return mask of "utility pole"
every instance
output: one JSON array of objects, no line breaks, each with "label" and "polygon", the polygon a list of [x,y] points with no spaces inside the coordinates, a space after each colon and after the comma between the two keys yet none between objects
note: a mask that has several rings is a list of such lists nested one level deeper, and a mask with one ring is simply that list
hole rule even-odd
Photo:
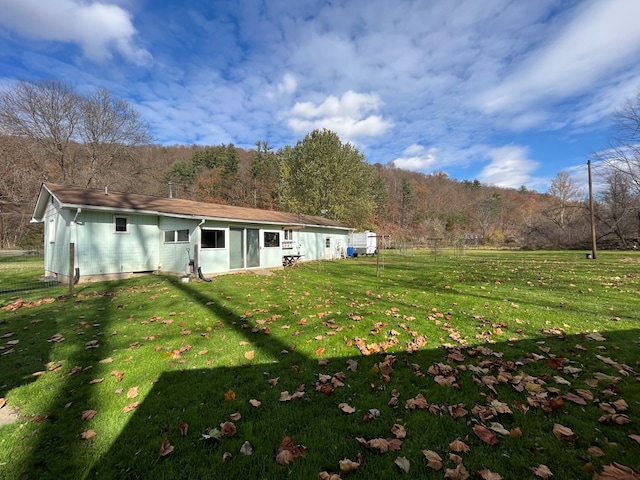
[{"label": "utility pole", "polygon": [[588,172],[589,194],[590,217],[591,225],[591,235],[592,251],[591,258],[595,260],[597,254],[596,233],[595,216],[594,209],[593,188],[592,179],[591,160],[588,160],[587,164],[588,166]]}]

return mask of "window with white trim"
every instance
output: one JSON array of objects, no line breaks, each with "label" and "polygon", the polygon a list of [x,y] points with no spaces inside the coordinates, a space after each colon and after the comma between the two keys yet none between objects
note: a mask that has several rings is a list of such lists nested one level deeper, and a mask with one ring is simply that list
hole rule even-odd
[{"label": "window with white trim", "polygon": [[280,232],[264,232],[264,247],[280,247]]},{"label": "window with white trim", "polygon": [[189,241],[189,229],[181,229],[179,230],[165,231],[164,235],[164,239],[165,243],[185,243]]},{"label": "window with white trim", "polygon": [[128,233],[129,231],[129,222],[128,217],[122,216],[115,216],[114,219],[115,233]]},{"label": "window with white trim", "polygon": [[205,229],[201,231],[201,248],[205,249],[212,248],[225,248],[225,230],[215,230]]},{"label": "window with white trim", "polygon": [[55,220],[56,219],[52,218],[48,221],[48,230],[47,234],[49,243],[55,243]]}]

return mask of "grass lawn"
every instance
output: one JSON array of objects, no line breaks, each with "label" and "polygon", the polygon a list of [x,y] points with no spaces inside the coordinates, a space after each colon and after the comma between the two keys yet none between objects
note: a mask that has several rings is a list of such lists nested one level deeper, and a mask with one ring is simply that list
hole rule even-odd
[{"label": "grass lawn", "polygon": [[[0,479],[218,478],[223,479],[413,478],[554,479],[631,478],[640,470],[640,255],[634,252],[600,252],[597,260],[586,260],[583,252],[467,252],[461,257],[445,250],[435,259],[426,251],[407,256],[383,251],[378,267],[375,257],[312,263],[266,275],[240,274],[215,277],[210,283],[157,276],[77,286],[75,297],[55,296],[23,305],[10,293],[0,294],[0,404],[18,411],[19,421],[0,428]],[[7,270],[0,270],[3,286],[12,280]]]}]

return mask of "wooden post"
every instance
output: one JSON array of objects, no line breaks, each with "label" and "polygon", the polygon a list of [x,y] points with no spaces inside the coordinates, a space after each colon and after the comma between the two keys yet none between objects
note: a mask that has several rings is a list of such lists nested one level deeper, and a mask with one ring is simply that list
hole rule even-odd
[{"label": "wooden post", "polygon": [[69,244],[69,265],[68,278],[69,294],[71,297],[74,293],[74,288],[75,266],[75,245],[73,242]]}]

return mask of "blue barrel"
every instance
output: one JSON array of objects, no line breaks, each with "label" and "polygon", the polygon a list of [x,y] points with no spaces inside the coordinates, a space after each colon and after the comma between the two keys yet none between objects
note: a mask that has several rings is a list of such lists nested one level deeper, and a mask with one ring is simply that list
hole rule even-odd
[{"label": "blue barrel", "polygon": [[351,247],[347,247],[347,256],[352,257],[354,253],[354,247],[350,246]]}]

